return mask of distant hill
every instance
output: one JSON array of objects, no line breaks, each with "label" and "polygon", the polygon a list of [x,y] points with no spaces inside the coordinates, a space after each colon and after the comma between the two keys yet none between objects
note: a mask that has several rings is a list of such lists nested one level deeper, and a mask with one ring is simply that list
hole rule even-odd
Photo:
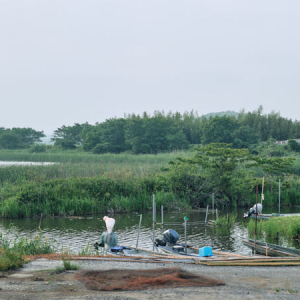
[{"label": "distant hill", "polygon": [[236,118],[238,118],[239,113],[232,111],[225,111],[221,112],[215,112],[204,115],[201,116],[204,117],[208,119],[212,117],[216,117],[216,116],[220,117],[227,116],[232,116]]}]

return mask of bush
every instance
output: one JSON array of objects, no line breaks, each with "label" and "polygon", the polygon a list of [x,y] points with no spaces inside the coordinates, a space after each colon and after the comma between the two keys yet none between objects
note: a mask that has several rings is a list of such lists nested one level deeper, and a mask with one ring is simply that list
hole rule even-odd
[{"label": "bush", "polygon": [[30,153],[41,153],[46,152],[47,148],[48,147],[44,144],[36,144],[32,146],[29,150]]}]

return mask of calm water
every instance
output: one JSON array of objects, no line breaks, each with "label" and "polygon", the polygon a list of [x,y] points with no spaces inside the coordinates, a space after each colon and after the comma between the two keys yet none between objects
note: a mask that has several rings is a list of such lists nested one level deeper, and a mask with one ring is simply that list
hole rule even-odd
[{"label": "calm water", "polygon": [[38,165],[42,166],[55,164],[57,163],[49,162],[26,162],[10,161],[0,161],[0,167],[17,166],[29,166],[34,165],[32,166]]},{"label": "calm water", "polygon": [[[8,236],[13,240],[14,236],[25,237],[31,237],[35,235],[40,224],[44,234],[50,238],[53,238],[56,242],[58,249],[65,247],[77,253],[88,245],[92,245],[100,239],[102,232],[106,230],[105,224],[102,219],[104,215],[98,216],[86,217],[44,218],[41,220],[36,218],[26,219],[16,219],[10,220],[4,219],[0,219],[0,229],[4,236]],[[246,209],[239,209],[237,221],[232,229],[206,226],[202,224],[188,226],[187,235],[187,239],[189,244],[200,247],[209,246],[216,250],[235,252],[243,254],[251,254],[250,249],[242,245],[242,240],[248,238],[248,234],[246,226],[248,221],[243,219],[243,214]],[[116,219],[114,231],[118,237],[119,244],[131,246],[135,246],[138,232],[138,226],[141,215],[134,213],[128,213],[122,214],[109,215]],[[179,233],[181,242],[184,242],[184,231],[183,220],[184,216],[188,217],[190,222],[201,221],[205,221],[205,212],[194,211],[190,212],[164,213],[164,223],[183,223],[179,225],[165,225],[163,229],[158,224],[156,228],[156,237],[161,237],[161,233],[166,229],[171,228],[175,230]],[[147,249],[152,249],[152,213],[144,213],[142,217],[142,226],[139,241],[139,247]],[[282,213],[300,212],[300,208],[281,208]],[[281,244],[287,245],[299,248],[299,243],[295,241],[294,242],[281,240]],[[263,212],[268,213],[277,212],[274,208],[264,208]],[[159,212],[157,218],[157,222],[161,222],[161,217]],[[214,218],[210,214],[209,219]]]}]

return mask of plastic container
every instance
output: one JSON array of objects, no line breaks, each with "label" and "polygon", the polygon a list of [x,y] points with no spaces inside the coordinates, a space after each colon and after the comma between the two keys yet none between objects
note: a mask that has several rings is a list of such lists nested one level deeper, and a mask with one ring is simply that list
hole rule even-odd
[{"label": "plastic container", "polygon": [[204,257],[213,256],[212,249],[211,247],[203,247],[199,249],[199,255],[200,257]]}]

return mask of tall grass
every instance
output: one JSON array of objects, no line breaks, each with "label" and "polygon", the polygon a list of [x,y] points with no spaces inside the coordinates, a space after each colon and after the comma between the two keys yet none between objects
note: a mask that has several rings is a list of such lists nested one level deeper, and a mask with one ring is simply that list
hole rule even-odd
[{"label": "tall grass", "polygon": [[215,224],[219,226],[223,226],[232,227],[235,223],[237,216],[237,214],[227,214],[223,216],[218,216],[216,220]]},{"label": "tall grass", "polygon": [[265,224],[264,228],[267,236],[274,238],[276,237],[277,233],[278,232],[280,236],[283,236],[289,238],[297,238],[300,234],[300,217],[298,216],[290,216],[288,217],[274,217],[268,220]]},{"label": "tall grass", "polygon": [[190,152],[183,152],[165,153],[154,155],[133,155],[128,153],[116,154],[109,154],[97,155],[83,152],[73,151],[68,151],[52,152],[44,154],[34,154],[25,152],[25,150],[0,150],[0,160],[26,161],[41,162],[55,162],[58,164],[39,166],[22,166],[0,167],[0,186],[6,182],[15,183],[26,180],[46,180],[54,178],[85,177],[104,176],[110,178],[123,178],[138,177],[142,178],[154,173],[160,173],[162,167],[166,165],[170,160],[178,156],[189,156]]},{"label": "tall grass", "polygon": [[31,239],[15,237],[13,241],[11,241],[0,233],[0,270],[15,269],[21,267],[24,263],[23,255],[27,255],[46,254],[54,253],[55,249],[52,241],[47,239],[39,232],[36,236]]},{"label": "tall grass", "polygon": [[[297,238],[300,234],[300,216],[290,216],[288,217],[275,217],[271,218],[266,221],[261,220],[257,222],[257,235],[260,236],[265,232],[266,236],[276,239],[278,232],[280,236],[288,238]],[[248,224],[248,232],[250,236],[254,236],[255,220],[251,219]]]},{"label": "tall grass", "polygon": [[[255,235],[255,220],[251,219],[250,219],[247,227],[248,229],[248,233],[250,237],[254,237]],[[264,222],[263,220],[259,220],[258,222],[257,220],[257,224],[256,231],[257,237],[261,237],[263,234]]]},{"label": "tall grass", "polygon": [[108,163],[128,164],[132,163],[145,164],[150,164],[154,163],[159,164],[164,164],[171,160],[179,156],[187,157],[191,155],[191,151],[176,151],[169,153],[150,154],[146,154],[138,155],[129,153],[111,154],[113,153],[101,154],[94,154],[77,150],[64,150],[64,151],[53,148],[51,151],[40,153],[32,153],[27,150],[8,150],[0,149],[0,161],[22,161],[26,162],[30,161],[35,162],[46,162],[69,163],[99,163],[103,164]]},{"label": "tall grass", "polygon": [[[158,189],[162,179],[154,176],[148,178],[140,179],[136,178],[120,179],[112,179],[104,177],[80,178],[67,178],[53,179],[42,182],[27,181],[15,186],[16,185],[5,186],[4,195],[0,195],[0,212],[2,216],[8,218],[27,217],[44,214],[44,216],[61,215],[85,215],[98,213],[106,211],[115,212],[144,211],[151,208],[151,204],[152,194]],[[181,199],[176,198],[171,192],[158,193],[158,198],[159,204],[174,208],[186,206],[186,202]]]}]

